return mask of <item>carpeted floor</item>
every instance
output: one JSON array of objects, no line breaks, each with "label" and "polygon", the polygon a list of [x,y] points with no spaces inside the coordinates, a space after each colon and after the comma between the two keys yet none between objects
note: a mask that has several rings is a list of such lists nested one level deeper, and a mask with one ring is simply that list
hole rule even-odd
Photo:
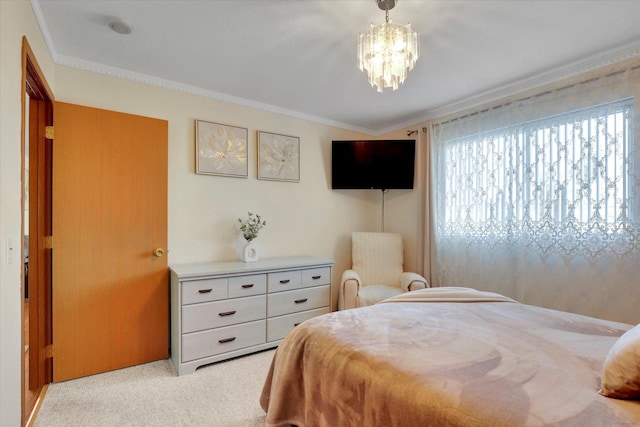
[{"label": "carpeted floor", "polygon": [[241,427],[264,426],[265,415],[259,404],[259,396],[275,350],[270,350],[199,368],[194,374],[177,377],[169,359],[106,373],[50,385],[34,425],[38,427],[105,426],[186,426]]}]

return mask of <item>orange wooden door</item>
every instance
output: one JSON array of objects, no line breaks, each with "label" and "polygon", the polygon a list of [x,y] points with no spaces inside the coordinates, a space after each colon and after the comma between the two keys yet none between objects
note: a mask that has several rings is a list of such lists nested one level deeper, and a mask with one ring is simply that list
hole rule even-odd
[{"label": "orange wooden door", "polygon": [[153,255],[156,248],[167,249],[167,170],[168,126],[166,121],[57,102],[54,106],[53,207],[53,381],[57,382],[161,359],[168,357],[169,303],[168,276],[166,256]]}]

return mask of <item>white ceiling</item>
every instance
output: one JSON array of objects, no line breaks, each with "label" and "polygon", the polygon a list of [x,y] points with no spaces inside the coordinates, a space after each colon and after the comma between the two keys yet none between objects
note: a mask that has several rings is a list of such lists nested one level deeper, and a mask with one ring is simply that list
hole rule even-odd
[{"label": "white ceiling", "polygon": [[[373,0],[36,0],[31,2],[55,62],[166,87],[377,135],[416,124],[429,118],[636,55],[640,55],[640,1],[563,1],[399,0],[389,15],[394,22],[409,23],[420,33],[421,57],[399,90],[379,93],[368,85],[367,78],[356,66],[356,35],[367,30],[370,23],[384,23],[384,14]],[[112,32],[107,23],[115,17],[132,26],[129,36]]]}]

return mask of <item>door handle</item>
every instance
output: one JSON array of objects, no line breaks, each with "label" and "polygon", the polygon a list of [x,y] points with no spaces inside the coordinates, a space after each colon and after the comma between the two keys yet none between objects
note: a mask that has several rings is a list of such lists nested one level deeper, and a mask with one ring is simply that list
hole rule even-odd
[{"label": "door handle", "polygon": [[157,257],[161,257],[165,255],[166,253],[166,251],[162,248],[157,248],[153,250],[153,255]]}]

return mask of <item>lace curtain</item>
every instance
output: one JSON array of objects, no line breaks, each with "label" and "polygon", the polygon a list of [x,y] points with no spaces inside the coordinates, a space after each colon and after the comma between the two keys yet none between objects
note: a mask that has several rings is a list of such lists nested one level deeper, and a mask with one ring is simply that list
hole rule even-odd
[{"label": "lace curtain", "polygon": [[640,153],[638,148],[639,70],[635,67],[488,109],[432,126],[431,132],[433,241],[432,279],[440,285],[469,286],[502,293],[527,303],[633,323],[640,322]]}]

